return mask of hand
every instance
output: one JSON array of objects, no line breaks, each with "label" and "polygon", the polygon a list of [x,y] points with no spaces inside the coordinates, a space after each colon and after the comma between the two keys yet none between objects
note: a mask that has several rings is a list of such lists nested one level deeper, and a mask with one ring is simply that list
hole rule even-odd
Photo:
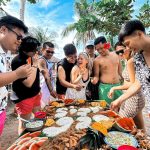
[{"label": "hand", "polygon": [[91,80],[92,85],[93,84],[97,84],[98,81],[96,77],[93,77]]},{"label": "hand", "polygon": [[38,66],[38,61],[39,57],[38,59],[38,54],[35,54],[32,58],[33,66]]},{"label": "hand", "polygon": [[82,87],[81,85],[74,85],[74,89],[77,89],[75,90],[80,91]]},{"label": "hand", "polygon": [[21,66],[15,70],[15,72],[17,76],[18,79],[23,78],[27,78],[25,77],[31,76],[29,75],[33,72],[32,71],[31,65],[25,65]]},{"label": "hand", "polygon": [[118,99],[114,101],[113,101],[110,106],[111,109],[115,111],[119,111],[118,110],[120,107],[122,102]]},{"label": "hand", "polygon": [[57,98],[57,94],[55,90],[54,92],[53,89],[50,93],[52,97],[53,96],[55,98]]},{"label": "hand", "polygon": [[108,96],[111,100],[114,94],[114,90],[115,89],[111,88],[108,94]]}]

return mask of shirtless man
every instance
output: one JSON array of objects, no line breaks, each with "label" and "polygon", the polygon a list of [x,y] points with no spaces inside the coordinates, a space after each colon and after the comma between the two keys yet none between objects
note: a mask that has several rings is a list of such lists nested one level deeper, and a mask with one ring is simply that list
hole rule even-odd
[{"label": "shirtless man", "polygon": [[116,91],[116,93],[114,93],[114,95],[112,99],[108,98],[108,96],[107,96],[109,91],[112,87],[120,85],[120,80],[122,77],[122,69],[121,64],[119,58],[116,54],[115,52],[110,52],[109,49],[110,47],[106,40],[104,36],[99,36],[101,37],[96,38],[94,44],[96,49],[100,55],[99,56],[95,58],[94,63],[94,77],[92,81],[93,84],[95,84],[99,81],[100,81],[99,88],[99,99],[103,100],[107,100],[105,101],[110,104],[111,102],[121,95],[122,95],[122,91]]}]

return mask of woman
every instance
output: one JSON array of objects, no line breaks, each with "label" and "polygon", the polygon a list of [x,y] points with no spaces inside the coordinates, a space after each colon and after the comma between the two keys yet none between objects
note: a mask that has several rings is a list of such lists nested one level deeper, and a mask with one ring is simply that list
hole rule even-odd
[{"label": "woman", "polygon": [[[119,112],[120,116],[125,117],[130,117],[134,118],[134,120],[138,128],[143,129],[144,129],[144,123],[142,113],[142,109],[144,108],[145,104],[144,98],[143,97],[141,93],[142,92],[137,92],[139,93],[135,95],[128,99],[123,103],[121,105]],[[128,72],[127,64],[128,60],[130,62],[131,57],[132,59],[132,51],[128,49],[125,49],[125,46],[121,44],[118,43],[118,46],[116,46],[116,54],[119,54],[119,52],[122,52],[122,57],[124,58],[125,62],[125,67],[122,74],[124,78],[125,82],[124,85],[111,88],[110,93],[109,91],[109,96],[111,99],[115,90],[125,90],[129,88],[132,82],[133,83],[135,79],[135,74],[134,70],[132,73],[130,70]]]},{"label": "woman", "polygon": [[90,78],[90,63],[88,54],[85,52],[83,52],[79,54],[77,62],[77,65],[74,66],[71,72],[71,83],[74,84],[80,84],[82,87],[83,88],[79,91],[78,91],[75,89],[71,88],[67,88],[66,94],[66,98],[77,99],[82,99],[86,100],[86,88],[89,82]]},{"label": "woman", "polygon": [[[22,42],[19,48],[19,54],[12,60],[12,64],[11,65],[13,70],[17,69],[19,67],[28,63],[30,63],[32,70],[31,74],[26,78],[21,79],[14,81],[12,85],[13,91],[14,92],[17,99],[14,100],[15,106],[16,112],[17,110],[18,117],[20,117],[27,120],[31,119],[31,118],[33,114],[34,113],[40,110],[40,98],[41,100],[40,89],[39,70],[37,66],[38,60],[35,55],[38,50],[39,49],[37,49],[40,44],[37,39],[36,39],[29,36],[22,39]],[[24,129],[22,120],[19,120],[18,132],[19,136],[23,131]]]}]

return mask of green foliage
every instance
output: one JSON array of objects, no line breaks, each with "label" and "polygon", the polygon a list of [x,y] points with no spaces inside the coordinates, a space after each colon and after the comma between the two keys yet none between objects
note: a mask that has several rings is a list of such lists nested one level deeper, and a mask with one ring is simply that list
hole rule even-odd
[{"label": "green foliage", "polygon": [[148,0],[147,1],[147,3],[143,4],[144,5],[140,8],[140,12],[138,16],[137,17],[141,22],[142,20],[142,23],[146,26],[144,27],[149,28],[150,26],[150,1]]},{"label": "green foliage", "polygon": [[44,29],[40,27],[36,27],[38,28],[31,28],[29,29],[29,33],[34,37],[41,43],[43,43],[49,41],[54,43],[55,45],[56,47],[57,45],[55,43],[55,39],[58,35],[56,32],[52,31],[51,31],[47,28]]},{"label": "green foliage", "polygon": [[130,20],[132,16],[130,15],[132,14],[134,10],[133,9],[132,0],[119,0],[118,2],[115,0],[101,0],[95,4],[96,10],[95,12],[97,17],[99,18],[100,22],[100,23],[97,27],[96,25],[96,30],[100,32],[104,32],[104,33],[109,35],[114,36],[118,35],[118,33],[120,29],[122,24],[128,20]]},{"label": "green foliage", "polygon": [[36,0],[26,0],[29,2],[33,4],[34,4],[38,1]]},{"label": "green foliage", "polygon": [[76,1],[74,5],[75,9],[75,13],[78,17],[80,19],[76,22],[72,24],[67,27],[66,27],[62,33],[63,38],[64,37],[67,36],[70,32],[75,31],[76,31],[76,34],[74,38],[76,42],[76,44],[77,46],[81,44],[86,45],[84,44],[88,41],[87,40],[95,38],[94,29],[95,24],[97,24],[97,20],[96,16],[95,16],[92,14],[94,7],[93,8],[94,4],[93,6],[94,3],[88,3],[88,0],[79,0],[81,1]]},{"label": "green foliage", "polygon": [[[105,33],[108,37],[109,35],[112,45],[113,43],[113,37],[114,37],[119,34],[118,33],[120,29],[122,24],[128,20],[130,20],[132,16],[130,15],[134,12],[132,3],[133,5],[134,0],[119,0],[118,2],[115,0],[103,0],[90,3],[88,3],[88,0],[79,0],[74,3],[75,8],[75,11],[78,17],[79,17],[78,21],[72,24],[65,28],[62,34],[63,36],[67,36],[70,32],[75,31],[77,32],[76,38],[78,37],[77,41],[81,40],[82,38],[82,44],[86,44],[84,43],[89,39],[91,39],[96,36],[92,36],[84,37],[82,36],[93,35],[94,35],[94,30],[95,30],[100,33]],[[84,38],[79,37],[79,35],[81,36]]]},{"label": "green foliage", "polygon": [[5,5],[7,5],[5,4],[11,0],[0,0],[0,6]]},{"label": "green foliage", "polygon": [[103,137],[104,139],[104,135],[99,132],[98,131],[91,128],[88,128],[85,136],[84,136],[80,139],[78,144],[77,147],[79,149],[81,149],[85,147],[85,145],[88,149],[92,150],[95,150],[100,148],[103,143],[104,145]]}]

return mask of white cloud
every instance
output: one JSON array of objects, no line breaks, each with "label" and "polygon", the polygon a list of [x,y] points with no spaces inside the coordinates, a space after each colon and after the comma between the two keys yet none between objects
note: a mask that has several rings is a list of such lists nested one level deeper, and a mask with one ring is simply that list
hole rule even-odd
[{"label": "white cloud", "polygon": [[[75,34],[74,32],[70,33],[67,37],[62,38],[61,34],[65,26],[64,24],[66,24],[66,25],[74,22],[63,23],[63,26],[62,24],[58,24],[55,19],[59,13],[63,10],[64,10],[65,4],[57,7],[51,11],[50,11],[46,14],[43,12],[39,12],[33,7],[37,7],[37,4],[39,8],[42,7],[46,7],[50,4],[51,5],[57,5],[58,3],[57,1],[51,0],[43,0],[34,5],[29,4],[31,3],[26,3],[25,10],[25,24],[29,27],[35,27],[40,26],[43,28],[44,28],[48,27],[50,30],[55,31],[58,33],[58,36],[55,41],[59,47],[60,48],[56,49],[56,53],[55,56],[61,59],[62,57],[63,59],[64,55],[63,48],[65,44],[72,43]],[[19,0],[12,0],[11,2],[7,3],[7,5],[3,7],[5,11],[6,11],[10,14],[18,18],[19,18],[20,2]]]},{"label": "white cloud", "polygon": [[79,19],[79,17],[76,13],[75,16],[74,14],[72,18],[74,19],[74,20],[76,23]]},{"label": "white cloud", "polygon": [[53,0],[42,0],[41,3],[41,7],[46,7],[51,3],[52,3]]}]

